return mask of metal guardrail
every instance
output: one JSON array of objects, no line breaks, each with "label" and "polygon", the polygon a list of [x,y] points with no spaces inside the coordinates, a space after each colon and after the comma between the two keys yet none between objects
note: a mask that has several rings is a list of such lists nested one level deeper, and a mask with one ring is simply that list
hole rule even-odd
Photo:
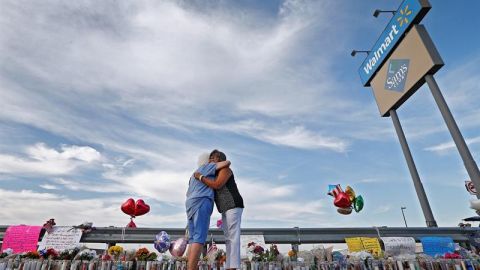
[{"label": "metal guardrail", "polygon": [[[476,227],[445,227],[441,228],[423,227],[377,227],[360,228],[355,228],[248,228],[242,229],[242,235],[264,235],[265,243],[286,244],[345,243],[344,239],[347,237],[379,237],[414,237],[416,241],[420,241],[420,237],[431,236],[445,236],[452,237],[455,242],[468,242],[475,238],[480,241],[480,228]],[[133,228],[111,227],[98,227],[88,233],[84,233],[81,239],[82,243],[151,243],[155,240],[155,235],[161,231],[165,231],[170,235],[171,239],[176,239],[185,235],[185,228]],[[225,242],[223,232],[219,229],[210,229],[207,241],[213,237],[215,242],[221,244]],[[8,226],[0,225],[0,241],[2,241],[6,230]]]}]

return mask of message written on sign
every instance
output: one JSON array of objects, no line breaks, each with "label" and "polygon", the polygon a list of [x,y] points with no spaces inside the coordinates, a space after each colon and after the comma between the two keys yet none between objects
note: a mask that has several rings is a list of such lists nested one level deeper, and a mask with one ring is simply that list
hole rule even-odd
[{"label": "message written on sign", "polygon": [[374,254],[380,254],[381,252],[381,247],[378,238],[368,237],[354,237],[350,238],[345,238],[349,251],[353,252],[366,251],[370,252]]},{"label": "message written on sign", "polygon": [[9,226],[6,231],[4,237],[2,245],[2,251],[6,249],[11,248],[14,253],[19,253],[32,251],[37,250],[37,246],[40,232],[43,226],[35,226],[19,225],[14,226]]},{"label": "message written on sign", "polygon": [[391,256],[407,255],[411,255],[415,254],[415,250],[416,246],[414,238],[410,237],[382,237],[381,239],[384,245],[385,251],[385,253]]},{"label": "message written on sign", "polygon": [[424,237],[420,239],[423,247],[423,251],[424,253],[433,257],[437,255],[441,255],[442,256],[446,253],[450,253],[454,251],[455,249],[455,245],[452,238],[450,237]]},{"label": "message written on sign", "polygon": [[51,232],[46,234],[43,238],[39,245],[39,250],[52,248],[58,251],[62,251],[66,249],[70,249],[78,246],[83,232],[79,229],[75,229],[71,227],[67,226],[55,226]]}]

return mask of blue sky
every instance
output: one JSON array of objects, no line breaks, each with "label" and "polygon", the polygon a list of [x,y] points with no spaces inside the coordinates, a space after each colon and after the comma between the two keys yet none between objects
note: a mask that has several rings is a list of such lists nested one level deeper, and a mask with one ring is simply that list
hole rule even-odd
[{"label": "blue sky", "polygon": [[[371,15],[376,8],[396,9],[401,1],[318,1],[296,0],[274,1],[85,1],[77,2],[50,0],[34,6],[29,1],[3,0],[0,13],[0,199],[2,224],[40,224],[53,216],[61,226],[90,220],[98,226],[124,226],[129,220],[118,208],[128,197],[143,198],[151,207],[151,213],[136,220],[138,227],[181,227],[185,225],[184,202],[188,178],[195,168],[198,155],[216,148],[225,152],[230,160],[246,206],[243,227],[294,227],[404,226],[400,207],[407,206],[406,217],[410,226],[425,226],[424,219],[391,120],[380,117],[371,90],[362,87],[357,70],[364,58],[349,56],[352,49],[369,49],[390,19],[388,13],[376,18]],[[423,21],[446,64],[435,76],[476,160],[480,160],[480,77],[478,70],[480,59],[479,36],[475,34],[480,21],[476,12],[480,7],[477,1],[432,1],[432,9]],[[468,176],[428,88],[423,87],[397,111],[439,226],[456,226],[461,219],[474,214],[469,208],[470,195],[465,191],[464,182]],[[361,213],[344,216],[337,214],[331,198],[326,195],[328,184],[350,185],[365,198],[365,208]],[[212,218],[212,225],[220,215],[215,212]]]}]

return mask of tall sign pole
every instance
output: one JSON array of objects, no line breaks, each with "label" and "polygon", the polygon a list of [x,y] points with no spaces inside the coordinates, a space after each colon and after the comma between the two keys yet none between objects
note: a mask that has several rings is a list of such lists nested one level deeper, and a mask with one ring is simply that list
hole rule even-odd
[{"label": "tall sign pole", "polygon": [[435,72],[444,64],[434,48],[426,48],[426,43],[430,44],[429,37],[424,28],[417,25],[431,8],[428,0],[404,0],[370,51],[367,57],[363,62],[359,69],[360,78],[364,86],[372,86],[379,110],[382,117],[391,117],[419,200],[427,227],[437,227],[436,223],[427,197],[398,117],[396,109],[412,95],[424,82],[423,77],[427,74]]},{"label": "tall sign pole", "polygon": [[[437,224],[435,220],[427,197],[422,183],[412,156],[404,133],[397,114],[395,110],[391,109],[390,112],[390,116],[392,120],[398,137],[401,145],[402,150],[408,166],[420,204],[428,227],[437,227]],[[402,211],[403,214],[403,208]]]},{"label": "tall sign pole", "polygon": [[[463,137],[445,100],[432,74],[429,74],[424,77],[427,83],[446,124],[457,148],[463,161],[465,167],[470,178],[474,185],[476,190],[480,190],[480,172],[476,163]],[[478,192],[476,195],[478,199],[480,199],[480,195]]]},{"label": "tall sign pole", "polygon": [[[419,23],[431,7],[428,0],[404,0],[371,50],[359,69],[360,78],[364,86],[371,86],[373,90],[380,113],[382,117],[391,117],[401,144],[402,149],[428,226],[436,226],[431,209],[403,132],[396,110],[426,82],[427,83],[441,113],[463,161],[465,167],[476,190],[480,190],[480,172],[457,125],[433,76],[444,64],[424,26]],[[480,205],[480,192],[476,195],[478,199],[476,203]],[[475,208],[479,214],[480,209]]]}]

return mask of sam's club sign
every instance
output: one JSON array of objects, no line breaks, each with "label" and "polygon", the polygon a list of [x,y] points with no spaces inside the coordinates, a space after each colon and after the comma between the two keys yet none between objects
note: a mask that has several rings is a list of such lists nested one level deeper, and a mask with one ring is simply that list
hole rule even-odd
[{"label": "sam's club sign", "polygon": [[359,73],[364,86],[370,86],[370,82],[376,72],[382,65],[385,60],[391,53],[396,46],[403,37],[404,33],[410,29],[415,24],[421,21],[421,20],[431,7],[427,0],[404,0],[387,26],[380,36],[379,38],[362,64],[359,69]]},{"label": "sam's club sign", "polygon": [[409,65],[409,59],[393,59],[389,61],[388,66],[387,77],[385,83],[385,89],[400,92],[404,92],[405,83],[407,78]]}]

